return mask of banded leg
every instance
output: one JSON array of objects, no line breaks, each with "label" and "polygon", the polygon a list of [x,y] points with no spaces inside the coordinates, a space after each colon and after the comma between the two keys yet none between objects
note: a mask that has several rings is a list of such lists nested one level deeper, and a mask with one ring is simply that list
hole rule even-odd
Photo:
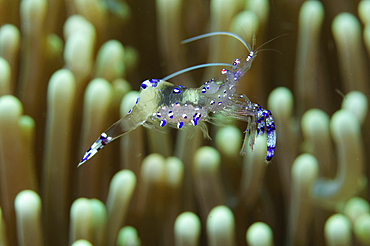
[{"label": "banded leg", "polygon": [[257,136],[261,133],[262,134],[263,134],[266,127],[267,141],[267,152],[266,161],[270,161],[273,157],[275,152],[276,142],[276,133],[275,124],[272,115],[272,113],[268,110],[263,109],[260,105],[257,104],[258,117]]},{"label": "banded leg", "polygon": [[267,155],[266,160],[269,161],[273,158],[275,152],[276,142],[277,135],[276,134],[275,124],[270,111],[268,111],[269,113],[268,117],[266,119],[267,138]]}]

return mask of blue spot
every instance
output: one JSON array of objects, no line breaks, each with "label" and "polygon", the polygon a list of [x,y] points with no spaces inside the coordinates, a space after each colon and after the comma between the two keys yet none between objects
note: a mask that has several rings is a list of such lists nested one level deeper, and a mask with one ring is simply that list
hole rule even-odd
[{"label": "blue spot", "polygon": [[84,156],[81,162],[83,162],[87,160],[88,160],[91,155],[91,151],[90,153],[86,153],[88,154]]},{"label": "blue spot", "polygon": [[166,120],[164,119],[160,122],[160,126],[163,127],[166,125]]},{"label": "blue spot", "polygon": [[161,113],[159,112],[157,112],[157,117],[160,118],[161,117]]},{"label": "blue spot", "polygon": [[129,115],[132,111],[132,110],[131,108],[128,113]]},{"label": "blue spot", "polygon": [[218,102],[218,105],[221,105],[222,103],[223,102]]},{"label": "blue spot", "polygon": [[137,105],[140,99],[140,97],[138,97],[136,101],[136,103]]},{"label": "blue spot", "polygon": [[182,128],[184,124],[183,122],[179,121],[177,125],[178,129]]},{"label": "blue spot", "polygon": [[159,82],[161,81],[158,79],[150,79],[149,81],[152,85],[152,87],[157,87]]},{"label": "blue spot", "polygon": [[185,88],[185,86],[179,85],[176,86],[180,88]]},{"label": "blue spot", "polygon": [[215,78],[211,79],[204,83],[204,85],[205,85],[215,80],[213,79]]},{"label": "blue spot", "polygon": [[266,123],[267,133],[269,133],[274,130],[275,130],[275,126],[274,122],[267,121]]},{"label": "blue spot", "polygon": [[169,111],[168,114],[169,118],[172,119],[173,117],[173,111]]},{"label": "blue spot", "polygon": [[193,118],[193,120],[191,121],[194,126],[196,126],[198,122],[198,120]]},{"label": "blue spot", "polygon": [[211,100],[210,105],[214,105],[215,101]]},{"label": "blue spot", "polygon": [[144,91],[146,89],[148,85],[146,84],[148,83],[144,82],[141,84],[141,87]]},{"label": "blue spot", "polygon": [[104,146],[108,144],[108,139],[107,138],[108,136],[104,133],[102,133],[100,137],[101,141],[101,144]]},{"label": "blue spot", "polygon": [[269,147],[267,151],[267,153],[266,160],[269,161],[273,158],[275,150],[275,148],[273,147]]},{"label": "blue spot", "polygon": [[181,93],[181,90],[179,88],[175,88],[174,87],[173,92],[177,94]]},{"label": "blue spot", "polygon": [[193,119],[194,121],[198,121],[200,119],[201,115],[200,113],[197,113],[193,115]]},{"label": "blue spot", "polygon": [[204,87],[203,86],[202,93],[206,93],[206,88]]}]

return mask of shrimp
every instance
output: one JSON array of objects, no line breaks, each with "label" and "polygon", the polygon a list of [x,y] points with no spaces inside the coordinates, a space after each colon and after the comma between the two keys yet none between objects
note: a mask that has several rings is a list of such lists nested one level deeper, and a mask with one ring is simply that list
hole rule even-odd
[{"label": "shrimp", "polygon": [[[276,133],[275,124],[270,111],[262,108],[259,104],[253,103],[244,95],[236,94],[236,86],[238,82],[249,69],[257,55],[259,48],[272,40],[269,41],[254,50],[254,38],[252,47],[236,34],[225,32],[213,32],[191,38],[183,41],[182,43],[186,43],[208,37],[219,35],[224,35],[233,37],[237,39],[245,46],[249,53],[242,60],[236,59],[232,64],[222,63],[211,63],[198,65],[181,70],[162,79],[150,79],[142,82],[139,96],[133,108],[122,118],[115,123],[103,133],[99,137],[85,154],[78,165],[78,167],[94,156],[97,152],[109,143],[135,129],[141,125],[149,128],[160,129],[166,126],[178,129],[192,127],[199,127],[203,132],[205,136],[209,136],[205,122],[209,122],[213,123],[211,113],[217,113],[240,120],[247,122],[247,127],[242,149],[241,154],[245,153],[247,142],[252,150],[255,142],[255,138],[266,131],[267,137],[267,150],[266,161],[269,162],[274,157],[276,142]],[[166,81],[180,74],[196,69],[211,66],[227,66],[231,69],[222,69],[219,76],[208,81],[198,88],[189,88],[179,85],[174,85]]]}]

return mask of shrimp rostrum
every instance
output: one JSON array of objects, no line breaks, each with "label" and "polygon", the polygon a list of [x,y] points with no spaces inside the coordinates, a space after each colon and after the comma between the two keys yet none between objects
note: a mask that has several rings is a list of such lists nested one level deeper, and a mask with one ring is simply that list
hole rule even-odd
[{"label": "shrimp rostrum", "polygon": [[[244,95],[236,94],[236,86],[238,82],[250,68],[257,54],[258,49],[254,50],[254,43],[251,48],[243,39],[233,33],[223,32],[213,32],[185,40],[183,43],[186,43],[203,38],[218,35],[225,35],[233,37],[242,42],[249,52],[243,59],[235,59],[232,64],[218,63],[203,64],[191,67],[180,71],[161,79],[150,79],[142,82],[139,96],[133,108],[122,118],[114,124],[103,133],[99,137],[85,154],[78,166],[83,164],[109,143],[129,132],[141,125],[145,127],[160,129],[167,126],[179,129],[191,127],[200,127],[207,137],[208,136],[206,126],[204,122],[212,122],[212,118],[211,113],[218,113],[224,116],[233,118],[247,122],[247,126],[241,154],[244,154],[247,147],[253,148],[256,137],[266,132],[267,138],[267,150],[266,161],[270,161],[274,157],[276,142],[276,135],[275,124],[270,111],[262,108],[259,104],[253,103]],[[188,88],[178,85],[174,85],[165,81],[182,73],[192,70],[209,66],[229,66],[229,69],[222,69],[219,76],[206,82],[198,88]]]}]

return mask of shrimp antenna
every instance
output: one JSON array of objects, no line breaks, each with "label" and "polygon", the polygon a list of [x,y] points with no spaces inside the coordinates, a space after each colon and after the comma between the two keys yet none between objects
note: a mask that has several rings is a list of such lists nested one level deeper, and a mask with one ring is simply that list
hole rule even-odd
[{"label": "shrimp antenna", "polygon": [[282,34],[269,40],[264,43],[258,47],[255,51],[256,52],[262,47],[271,42],[281,37],[289,35],[287,34]]},{"label": "shrimp antenna", "polygon": [[281,55],[283,55],[282,52],[278,51],[280,50],[272,49],[260,49],[262,50],[258,50],[258,52],[267,51],[274,51],[280,54]]},{"label": "shrimp antenna", "polygon": [[191,42],[208,37],[221,35],[230,36],[235,38],[241,42],[247,49],[250,53],[251,49],[250,45],[245,42],[241,37],[233,33],[227,32],[210,32],[212,33],[208,33],[193,37],[182,41],[181,44],[185,44]]},{"label": "shrimp antenna", "polygon": [[232,66],[232,64],[224,63],[205,63],[207,64],[202,64],[193,66],[180,70],[169,75],[161,79],[164,80],[166,80],[165,81],[182,74],[190,71],[205,67],[222,66]]}]

